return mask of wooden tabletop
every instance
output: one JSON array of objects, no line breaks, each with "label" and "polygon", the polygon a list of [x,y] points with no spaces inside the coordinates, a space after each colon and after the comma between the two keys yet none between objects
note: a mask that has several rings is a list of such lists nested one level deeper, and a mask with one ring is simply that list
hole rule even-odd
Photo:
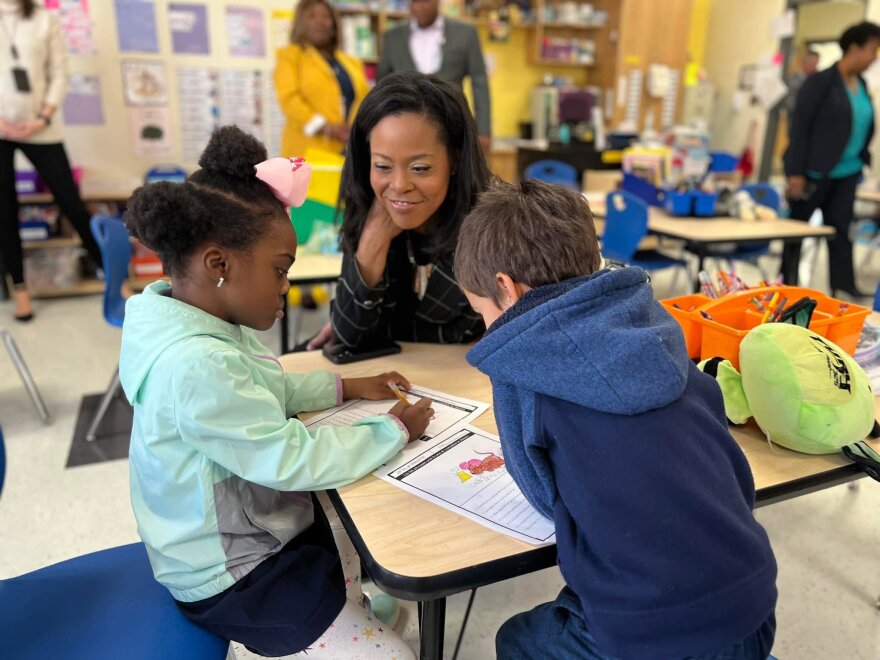
[{"label": "wooden tabletop", "polygon": [[856,197],[860,200],[869,202],[880,203],[880,190],[874,190],[862,187],[857,189]]},{"label": "wooden tabletop", "polygon": [[296,260],[289,270],[288,277],[291,283],[316,282],[332,281],[338,278],[341,272],[342,260],[342,254],[327,255],[323,254],[304,254],[296,256]]},{"label": "wooden tabletop", "polygon": [[[698,243],[738,242],[796,239],[830,236],[836,232],[832,227],[824,226],[814,227],[804,222],[780,218],[753,222],[731,217],[717,217],[707,218],[670,216],[663,208],[649,207],[649,231],[654,235]],[[605,201],[591,196],[587,198],[591,209],[597,220],[597,232],[600,225],[599,218],[604,218],[606,214]]]},{"label": "wooden tabletop", "polygon": [[[374,560],[386,570],[403,576],[429,577],[461,570],[534,550],[533,546],[490,530],[462,516],[454,514],[370,475],[338,491],[352,520]],[[320,352],[288,354],[280,358],[285,370],[300,372],[322,369],[337,371],[347,377],[377,374],[389,370],[397,370],[414,383],[449,393],[492,403],[489,379],[467,364],[464,357],[469,346],[445,346],[418,344],[403,344],[403,352],[397,355],[338,367],[323,358]],[[731,430],[748,458],[759,491],[798,482],[851,465],[842,455],[812,456],[769,445],[756,426]],[[475,422],[475,426],[493,433],[498,431],[491,408]],[[874,447],[880,451],[880,442],[872,442]]]}]

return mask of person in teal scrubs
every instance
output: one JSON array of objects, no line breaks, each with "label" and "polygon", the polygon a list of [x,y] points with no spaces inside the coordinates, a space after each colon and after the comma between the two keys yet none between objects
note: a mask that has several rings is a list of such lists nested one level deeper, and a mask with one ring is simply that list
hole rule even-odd
[{"label": "person in teal scrubs", "polygon": [[[790,143],[783,159],[788,186],[787,194],[792,218],[807,221],[817,208],[822,210],[824,223],[836,228],[836,236],[828,240],[830,285],[833,294],[844,293],[853,298],[868,296],[857,289],[854,275],[852,245],[849,235],[856,190],[864,165],[870,165],[871,158],[868,149],[874,133],[874,114],[872,102],[861,74],[875,61],[880,43],[880,25],[864,22],[846,29],[839,41],[843,56],[834,66],[807,78],[799,92],[790,128]],[[785,245],[781,269],[786,284],[797,284],[800,244]]]}]

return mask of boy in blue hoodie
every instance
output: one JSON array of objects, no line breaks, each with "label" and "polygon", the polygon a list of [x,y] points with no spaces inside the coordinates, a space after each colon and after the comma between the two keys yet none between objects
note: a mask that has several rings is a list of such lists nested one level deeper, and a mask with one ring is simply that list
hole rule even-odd
[{"label": "boy in blue hoodie", "polygon": [[687,356],[681,329],[654,299],[647,273],[637,268],[603,269],[591,213],[582,195],[562,187],[529,180],[517,187],[504,183],[483,194],[461,228],[455,260],[455,275],[475,310],[482,314],[489,331],[468,354],[468,361],[491,378],[498,427],[508,470],[529,501],[556,525],[559,565],[566,584],[556,600],[509,619],[496,634],[497,658],[660,658],[768,658],[775,632],[776,564],[766,533],[753,517],[754,484],[747,460],[728,431],[721,392],[713,379],[699,371]]}]

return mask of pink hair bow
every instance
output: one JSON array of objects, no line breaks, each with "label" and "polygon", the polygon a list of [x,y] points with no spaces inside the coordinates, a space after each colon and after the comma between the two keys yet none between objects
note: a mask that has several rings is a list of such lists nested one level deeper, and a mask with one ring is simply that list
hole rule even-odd
[{"label": "pink hair bow", "polygon": [[268,186],[279,201],[287,207],[300,207],[306,199],[312,168],[303,158],[287,158],[275,157],[262,162],[255,166],[256,176]]}]

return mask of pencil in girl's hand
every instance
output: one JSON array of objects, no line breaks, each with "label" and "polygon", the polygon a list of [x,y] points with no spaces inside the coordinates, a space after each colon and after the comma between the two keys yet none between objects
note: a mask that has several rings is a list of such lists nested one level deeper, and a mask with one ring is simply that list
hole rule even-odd
[{"label": "pencil in girl's hand", "polygon": [[387,385],[392,392],[399,400],[405,404],[405,407],[408,407],[412,405],[405,396],[397,385],[392,381],[388,381]]}]

